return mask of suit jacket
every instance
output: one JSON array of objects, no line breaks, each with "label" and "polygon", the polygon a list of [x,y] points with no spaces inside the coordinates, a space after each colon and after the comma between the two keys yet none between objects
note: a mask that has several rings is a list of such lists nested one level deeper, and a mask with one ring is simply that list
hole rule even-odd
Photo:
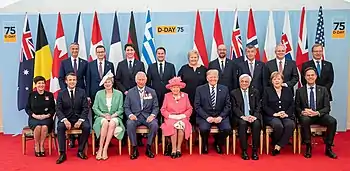
[{"label": "suit jacket", "polygon": [[[70,58],[63,60],[61,63],[59,73],[59,84],[61,89],[63,89],[67,87],[66,83],[65,82],[65,77],[68,73],[73,72],[74,72],[73,64],[72,63],[71,58]],[[87,68],[88,62],[85,60],[80,58],[79,57],[77,62],[78,64],[78,70],[76,74],[77,76],[77,87],[84,89],[86,88],[86,80]]]},{"label": "suit jacket", "polygon": [[[260,95],[258,90],[253,88],[249,88],[248,92],[249,96],[249,103],[250,109],[249,114],[252,116],[254,116],[261,121],[262,121],[261,108],[261,104]],[[242,94],[242,92],[240,88],[239,88],[232,91],[231,90],[232,105],[232,109],[234,116],[238,117],[236,118],[241,118],[241,116],[245,116],[244,111],[244,100]]]},{"label": "suit jacket", "polygon": [[[97,64],[98,59],[96,59],[88,64],[87,73],[87,77],[86,81],[87,85],[87,96],[94,99],[96,92],[104,88],[103,86],[99,86],[101,79],[99,75]],[[110,69],[113,74],[114,71],[114,67],[113,63],[106,60],[105,60],[103,77]]]},{"label": "suit jacket", "polygon": [[74,104],[71,102],[70,93],[67,88],[59,92],[56,104],[56,113],[59,120],[60,121],[65,118],[66,118],[71,121],[78,121],[78,119],[83,119],[86,121],[88,118],[89,109],[88,104],[87,97],[85,91],[82,89],[77,87],[75,88],[74,97]]},{"label": "suit jacket", "polygon": [[135,86],[136,86],[135,77],[136,73],[140,71],[146,72],[145,71],[144,65],[141,61],[134,59],[133,66],[133,70],[131,75],[129,72],[127,59],[122,60],[124,61],[119,62],[117,67],[116,74],[116,84],[118,89],[124,93],[126,91]]},{"label": "suit jacket", "polygon": [[240,69],[239,75],[246,74],[250,75],[252,78],[251,84],[251,88],[255,88],[258,89],[260,94],[263,94],[263,88],[267,86],[269,78],[265,75],[265,65],[263,62],[255,60],[254,70],[253,77],[252,76],[249,69],[249,65],[248,61],[245,61],[238,64],[238,65]]},{"label": "suit jacket", "polygon": [[194,104],[195,109],[197,113],[197,117],[201,117],[205,120],[209,117],[216,117],[220,116],[224,119],[225,119],[230,116],[231,107],[231,103],[230,98],[229,91],[227,87],[223,85],[217,84],[216,104],[215,107],[212,107],[210,95],[210,91],[209,84],[205,84],[198,87],[197,86]]},{"label": "suit jacket", "polygon": [[210,62],[208,68],[209,69],[217,69],[219,72],[219,79],[218,84],[225,85],[229,90],[230,91],[239,87],[238,77],[239,71],[239,67],[231,60],[227,58],[226,57],[226,62],[224,70],[224,72],[222,72],[221,68],[221,64],[220,64],[218,59],[215,60]]},{"label": "suit jacket", "polygon": [[288,116],[288,118],[294,119],[294,103],[293,94],[290,88],[284,87],[282,87],[281,95],[279,99],[277,93],[273,87],[267,87],[264,89],[264,93],[262,99],[262,105],[263,109],[264,119],[268,121],[274,118],[273,114],[281,111],[285,111]]},{"label": "suit jacket", "polygon": [[[284,70],[283,68],[284,81],[292,91],[293,95],[294,93],[294,87],[299,80],[299,77],[295,61],[291,60],[285,59]],[[269,84],[268,85],[272,87],[273,86],[270,80],[270,76],[272,72],[277,71],[278,71],[278,67],[277,64],[276,59],[274,59],[269,61],[268,61],[265,66],[265,73],[267,77],[266,79],[267,79]]]},{"label": "suit jacket", "polygon": [[[316,73],[317,75],[316,84],[327,88],[330,100],[332,100],[331,88],[334,82],[334,72],[333,68],[332,63],[324,60],[322,60],[321,65],[321,75],[318,75],[318,73]],[[315,64],[313,60],[310,60],[310,61],[303,63],[302,68],[301,76],[301,80],[303,85],[306,85],[305,75],[304,73],[306,68],[311,67],[315,68],[317,71]]]},{"label": "suit jacket", "polygon": [[[316,85],[315,92],[316,90],[316,112],[317,110],[320,114],[320,116],[324,115],[329,114],[330,110],[330,102],[328,93],[327,88],[326,88],[322,86]],[[308,98],[307,87],[305,86],[298,89],[297,88],[295,100],[296,114],[298,117],[302,114],[300,113],[307,108],[311,109],[310,108],[308,101]]]},{"label": "suit jacket", "polygon": [[245,58],[247,57],[243,56],[241,57],[232,59],[232,61],[238,65],[239,64],[242,62],[245,62]]},{"label": "suit jacket", "polygon": [[124,104],[124,111],[128,119],[130,114],[133,114],[138,117],[143,116],[146,118],[152,114],[156,116],[158,115],[159,111],[159,107],[158,100],[156,94],[156,92],[152,89],[146,86],[144,90],[145,92],[145,96],[143,102],[143,108],[141,108],[141,102],[139,93],[138,88],[137,86],[134,87],[128,90]]}]

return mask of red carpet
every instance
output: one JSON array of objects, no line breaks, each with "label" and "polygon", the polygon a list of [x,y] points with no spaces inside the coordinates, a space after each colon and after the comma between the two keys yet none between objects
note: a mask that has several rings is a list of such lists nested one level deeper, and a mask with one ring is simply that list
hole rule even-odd
[{"label": "red carpet", "polygon": [[279,170],[288,171],[300,171],[304,170],[311,171],[350,171],[350,132],[345,133],[336,134],[334,150],[338,156],[337,160],[330,159],[324,155],[324,146],[320,138],[314,141],[319,143],[313,147],[313,157],[310,159],[305,159],[302,155],[294,154],[290,145],[283,149],[280,156],[274,157],[266,154],[260,155],[260,161],[244,161],[240,158],[239,149],[237,155],[218,155],[212,148],[207,155],[198,155],[198,146],[195,146],[191,157],[185,149],[184,154],[182,158],[176,159],[171,159],[170,157],[159,155],[152,159],[147,158],[144,154],[144,148],[140,149],[141,156],[136,160],[131,161],[128,156],[126,147],[123,148],[122,156],[117,155],[116,150],[117,144],[110,148],[110,158],[106,161],[96,161],[89,148],[89,160],[83,161],[75,157],[76,149],[69,149],[67,153],[67,161],[60,165],[56,165],[55,162],[58,156],[55,150],[52,156],[41,158],[35,157],[33,153],[33,141],[29,141],[27,145],[27,155],[22,155],[21,148],[21,140],[20,136],[13,137],[10,135],[4,135],[0,134],[0,149],[1,153],[0,160],[0,171],[11,171],[24,170],[28,171],[35,170],[41,170],[43,169],[52,171],[57,170],[61,171],[65,170],[69,171],[74,170],[82,171],[113,170],[118,170],[122,171],[126,170],[145,171],[151,170],[178,171],[194,170],[203,171],[229,171],[233,170],[242,171],[275,171]]}]

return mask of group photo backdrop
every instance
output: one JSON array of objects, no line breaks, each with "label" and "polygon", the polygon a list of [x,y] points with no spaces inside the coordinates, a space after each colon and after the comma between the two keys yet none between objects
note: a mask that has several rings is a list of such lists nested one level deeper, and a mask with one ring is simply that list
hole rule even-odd
[{"label": "group photo backdrop", "polygon": [[[350,44],[348,33],[350,25],[348,21],[350,17],[350,10],[344,9],[323,9],[325,37],[325,56],[327,60],[333,63],[335,78],[332,90],[334,100],[331,105],[331,115],[335,116],[338,122],[338,131],[346,131],[348,95],[349,57]],[[2,39],[4,32],[4,23],[12,22],[15,24],[17,33],[17,41],[13,43],[6,43],[2,40],[0,42],[1,60],[0,65],[2,96],[3,129],[5,134],[18,134],[27,123],[27,116],[25,111],[17,111],[17,83],[22,31],[25,17],[25,13],[5,14],[0,13],[1,29]],[[181,66],[188,63],[187,56],[187,52],[193,48],[194,31],[196,11],[180,12],[153,12],[150,8],[154,39],[156,47],[165,47],[167,51],[166,60],[174,64],[177,72]],[[270,10],[259,10],[255,11],[253,10],[255,23],[260,54],[262,56]],[[209,57],[211,56],[211,49],[213,38],[213,32],[215,9],[200,12],[207,52]],[[114,13],[100,13],[97,11],[102,34],[103,42],[106,48],[107,58],[111,41]],[[228,49],[227,53],[229,57],[235,6],[231,11],[219,11],[220,18],[224,42]],[[42,13],[41,16],[52,55],[55,41],[57,22],[57,13],[53,14]],[[79,11],[75,13],[61,13],[64,31],[67,45],[73,42],[75,33],[77,19]],[[311,48],[315,41],[316,30],[318,14],[318,10],[308,10],[306,5],[306,18],[309,53],[309,57],[311,60]],[[302,5],[299,10],[289,10],[292,37],[294,54],[293,55],[295,60],[298,38],[299,26]],[[134,11],[136,30],[139,47],[141,53],[145,26],[146,11]],[[117,12],[118,17],[121,41],[123,46],[127,41],[130,16],[130,12]],[[93,17],[94,10],[89,13],[82,13],[82,19],[84,27],[86,48],[89,56]],[[285,10],[274,10],[273,13],[276,41],[276,45],[280,42],[284,20]],[[238,8],[238,16],[243,46],[245,46],[247,41],[248,11],[241,11]],[[340,20],[345,21],[345,28],[346,35],[344,39],[332,39],[333,21]],[[175,34],[157,34],[156,27],[163,25],[178,25],[184,26],[184,32]],[[34,47],[36,44],[38,17],[38,13],[28,13],[28,19],[33,39]]]}]

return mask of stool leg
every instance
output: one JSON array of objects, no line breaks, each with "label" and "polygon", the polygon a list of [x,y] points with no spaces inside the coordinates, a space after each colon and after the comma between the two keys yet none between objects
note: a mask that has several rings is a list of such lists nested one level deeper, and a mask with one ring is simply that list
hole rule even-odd
[{"label": "stool leg", "polygon": [[131,152],[131,146],[130,148],[131,144],[129,136],[128,138],[128,152],[130,156]]},{"label": "stool leg", "polygon": [[22,152],[24,156],[26,153],[26,138],[24,134],[22,134]]},{"label": "stool leg", "polygon": [[190,148],[189,146],[190,151],[190,155],[192,155],[192,143],[193,139],[192,138],[192,134],[191,133],[190,138],[189,142],[190,140],[189,144]]},{"label": "stool leg", "polygon": [[122,145],[122,141],[120,139],[118,145],[119,143],[119,155],[121,155]]},{"label": "stool leg", "polygon": [[269,134],[266,130],[266,154],[269,154]]},{"label": "stool leg", "polygon": [[95,134],[93,130],[92,132],[92,154],[95,155],[95,148],[96,150],[95,145]]},{"label": "stool leg", "polygon": [[227,156],[229,153],[229,138],[231,137],[227,136],[226,141],[226,152]]},{"label": "stool leg", "polygon": [[162,135],[162,150],[163,156],[165,153],[165,137],[166,136]]},{"label": "stool leg", "polygon": [[200,133],[198,134],[199,144],[199,154],[202,154],[202,139]]},{"label": "stool leg", "polygon": [[236,130],[233,130],[233,136],[232,140],[233,146],[233,153],[235,156],[236,152]]},{"label": "stool leg", "polygon": [[296,141],[297,137],[296,132],[296,128],[293,132],[293,152],[295,155],[296,151]]},{"label": "stool leg", "polygon": [[158,135],[156,135],[155,138],[155,143],[154,141],[155,146],[156,154],[158,154]]},{"label": "stool leg", "polygon": [[263,153],[263,137],[264,139],[263,135],[263,131],[261,129],[260,136],[260,155],[264,154]]},{"label": "stool leg", "polygon": [[299,127],[298,129],[298,154],[302,153],[301,152],[301,132],[299,131],[301,131]]},{"label": "stool leg", "polygon": [[49,147],[49,155],[53,154],[52,153],[52,138],[50,134],[49,133],[48,139],[49,137],[48,141]]}]

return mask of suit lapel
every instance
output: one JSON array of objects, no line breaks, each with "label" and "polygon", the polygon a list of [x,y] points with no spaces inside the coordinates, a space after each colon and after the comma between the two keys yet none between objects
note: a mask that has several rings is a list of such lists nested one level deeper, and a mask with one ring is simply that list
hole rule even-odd
[{"label": "suit lapel", "polygon": [[286,69],[287,71],[288,62],[285,58],[285,63],[283,69],[283,74],[285,77]]},{"label": "suit lapel", "polygon": [[117,100],[116,91],[117,90],[113,89],[112,99],[112,103],[111,108],[109,112],[112,114],[115,113],[113,112],[117,110],[116,109],[118,106]]},{"label": "suit lapel", "polygon": [[306,105],[308,109],[309,108],[308,95],[307,91],[307,87],[305,85],[302,89],[301,95],[304,96],[301,98],[305,99],[305,107]]},{"label": "suit lapel", "polygon": [[278,71],[277,59],[274,59],[273,62],[272,67],[271,65],[272,69],[271,71],[273,71],[271,72]]},{"label": "suit lapel", "polygon": [[207,86],[206,90],[209,92],[207,92],[209,99],[208,97],[208,102],[211,107],[212,107],[211,98],[211,88],[209,84],[207,84],[206,88]]},{"label": "suit lapel", "polygon": [[249,91],[248,95],[249,95],[248,99],[249,97],[249,106],[252,111],[253,107],[252,108],[254,101],[254,95],[252,90],[250,87]]},{"label": "suit lapel", "polygon": [[244,99],[243,98],[241,88],[240,91],[237,92],[240,93],[236,96],[240,99],[237,99],[237,101],[243,102],[239,104],[242,104],[239,106],[242,112],[243,110],[244,112],[244,107],[245,103],[244,105]]},{"label": "suit lapel", "polygon": [[[103,74],[104,72],[103,76],[107,74],[106,73],[110,70],[110,63],[106,61],[108,60],[105,60],[105,64]],[[112,71],[111,71],[112,73],[114,72]]]},{"label": "suit lapel", "polygon": [[[104,90],[103,93],[100,94],[102,94],[100,98],[101,98],[102,104],[104,107],[105,109],[106,107],[106,109],[109,113],[107,105],[105,104],[107,104],[106,99],[106,93]],[[113,104],[113,103],[112,102],[112,104]]]},{"label": "suit lapel", "polygon": [[138,62],[135,58],[134,61],[132,71],[132,75],[134,75],[136,70],[136,65],[138,65]]},{"label": "suit lapel", "polygon": [[316,85],[316,108],[317,110],[318,106],[321,106],[319,105],[321,100],[322,100],[321,97],[322,96],[321,92],[322,94],[321,89],[320,87]]},{"label": "suit lapel", "polygon": [[137,85],[134,89],[135,97],[139,98],[137,99],[139,100],[136,100],[138,104],[138,105],[140,108],[141,110],[141,98]]}]

